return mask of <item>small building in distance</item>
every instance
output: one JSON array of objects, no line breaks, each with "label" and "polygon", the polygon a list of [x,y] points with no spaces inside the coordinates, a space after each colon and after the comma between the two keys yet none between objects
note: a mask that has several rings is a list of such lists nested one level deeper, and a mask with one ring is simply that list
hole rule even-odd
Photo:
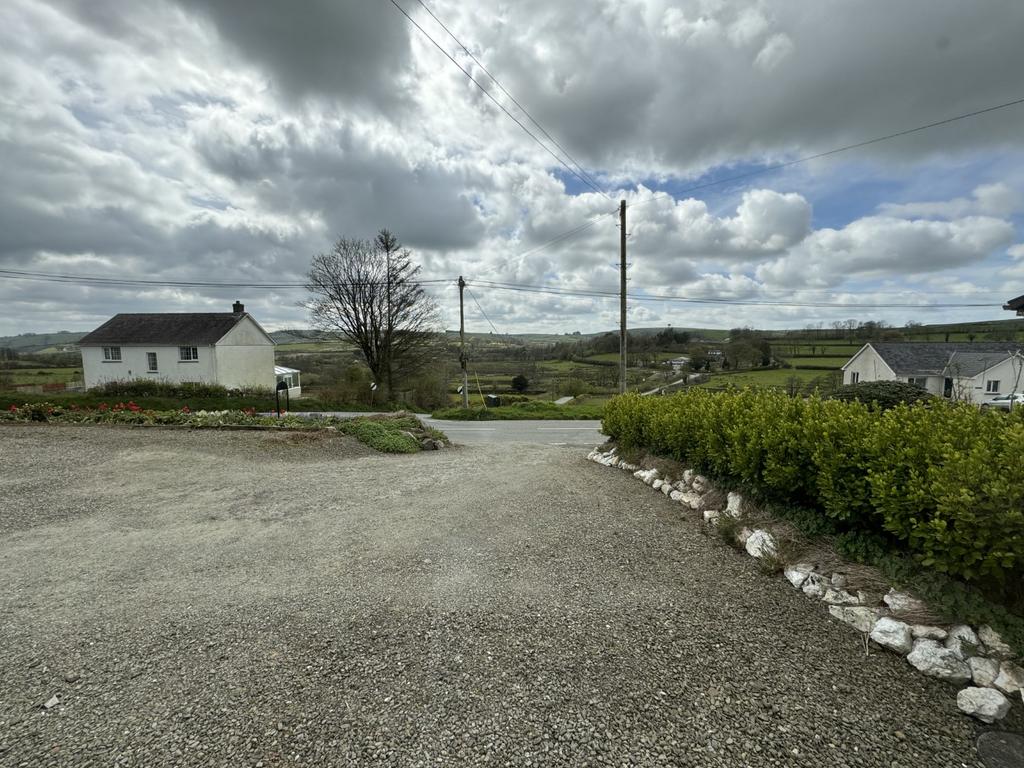
[{"label": "small building in distance", "polygon": [[283,366],[275,366],[274,369],[276,380],[276,386],[284,383],[287,389],[289,398],[296,398],[301,396],[301,383],[300,370]]},{"label": "small building in distance", "polygon": [[1004,310],[1013,311],[1019,316],[1024,316],[1024,294],[1008,301],[1003,307]]},{"label": "small building in distance", "polygon": [[933,395],[981,404],[997,396],[1023,391],[1024,385],[1024,345],[1012,342],[943,343],[921,342],[872,342],[865,344],[842,368],[844,385],[878,380],[901,381],[918,385]]},{"label": "small building in distance", "polygon": [[92,388],[108,382],[140,379],[172,383],[197,382],[220,385],[230,389],[252,388],[273,389],[277,382],[274,361],[274,342],[264,329],[245,311],[243,303],[235,302],[230,313],[120,313],[80,340],[85,388]]}]

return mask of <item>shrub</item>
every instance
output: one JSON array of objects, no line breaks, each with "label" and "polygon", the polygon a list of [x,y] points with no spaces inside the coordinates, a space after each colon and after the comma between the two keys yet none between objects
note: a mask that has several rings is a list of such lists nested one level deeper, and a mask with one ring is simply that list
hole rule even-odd
[{"label": "shrub", "polygon": [[831,397],[838,400],[849,401],[858,401],[883,410],[889,409],[901,404],[911,405],[915,403],[935,399],[926,390],[918,386],[907,382],[880,380],[842,386],[837,389]]},{"label": "shrub", "polygon": [[858,400],[794,398],[779,391],[748,390],[715,393],[693,390],[662,398],[644,398],[633,394],[616,397],[606,407],[603,430],[625,449],[643,449],[690,464],[700,470],[759,490],[770,500],[790,505],[814,505],[831,521],[843,544],[865,556],[876,547],[895,544],[935,571],[1009,591],[1024,578],[1024,434],[1024,416],[982,412],[967,404],[950,404],[928,399],[909,405],[901,402],[885,409]]}]

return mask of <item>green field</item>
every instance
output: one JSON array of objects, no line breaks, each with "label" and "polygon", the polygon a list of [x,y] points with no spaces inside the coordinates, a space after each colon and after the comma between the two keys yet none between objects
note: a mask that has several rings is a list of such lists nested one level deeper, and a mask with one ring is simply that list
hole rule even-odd
[{"label": "green field", "polygon": [[789,357],[785,358],[785,362],[793,368],[814,367],[827,367],[836,369],[840,368],[848,362],[849,357],[831,357],[816,356],[812,357]]},{"label": "green field", "polygon": [[795,376],[803,386],[815,379],[832,375],[830,371],[807,370],[797,369],[769,369],[763,370],[744,371],[736,373],[712,375],[710,379],[699,386],[710,388],[717,388],[730,386],[743,387],[772,387],[785,388]]},{"label": "green field", "polygon": [[66,368],[16,368],[7,370],[6,373],[9,377],[11,384],[15,385],[64,383],[82,380],[82,369]]}]

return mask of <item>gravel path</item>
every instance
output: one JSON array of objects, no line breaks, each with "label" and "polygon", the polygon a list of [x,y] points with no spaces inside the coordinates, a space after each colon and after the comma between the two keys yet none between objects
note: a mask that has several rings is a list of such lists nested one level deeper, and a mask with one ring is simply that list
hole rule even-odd
[{"label": "gravel path", "polygon": [[[979,766],[972,743],[979,727],[956,712],[954,687],[920,676],[895,655],[874,651],[867,659],[859,637],[781,579],[761,576],[753,561],[706,537],[670,502],[625,476],[588,462],[579,448],[494,445],[396,457],[374,455],[343,437],[59,427],[3,427],[0,435],[0,766],[553,765],[752,766]],[[1009,726],[1021,728],[1019,705]]]}]

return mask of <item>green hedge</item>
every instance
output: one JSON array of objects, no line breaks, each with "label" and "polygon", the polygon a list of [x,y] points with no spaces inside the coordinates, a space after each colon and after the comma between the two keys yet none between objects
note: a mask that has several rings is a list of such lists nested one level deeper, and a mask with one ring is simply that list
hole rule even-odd
[{"label": "green hedge", "polygon": [[968,581],[1012,590],[1024,580],[1024,417],[981,411],[972,406],[941,401],[896,406],[883,412],[857,401],[794,398],[778,391],[755,389],[720,393],[694,389],[659,399],[624,394],[605,406],[604,431],[625,448],[640,448],[685,462],[708,473],[746,483],[775,500],[811,506],[830,518],[837,530],[884,535],[915,556],[924,565]]}]

